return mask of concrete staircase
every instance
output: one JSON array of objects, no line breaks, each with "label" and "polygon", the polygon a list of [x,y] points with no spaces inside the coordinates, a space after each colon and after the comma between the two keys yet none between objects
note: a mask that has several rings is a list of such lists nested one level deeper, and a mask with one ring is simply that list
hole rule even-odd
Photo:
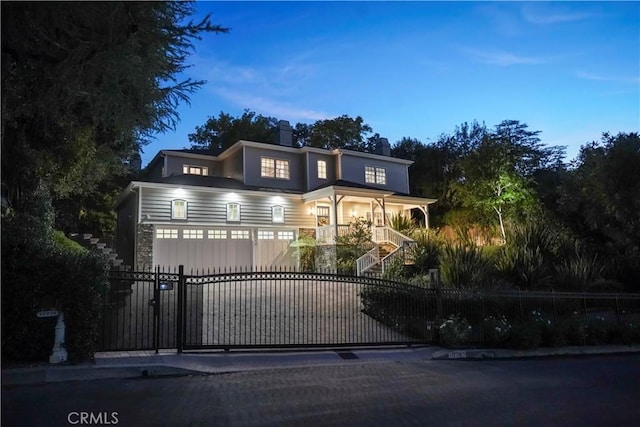
[{"label": "concrete staircase", "polygon": [[97,252],[103,255],[108,259],[112,269],[121,270],[130,270],[130,266],[124,266],[124,261],[118,257],[117,252],[105,242],[87,233],[81,234],[75,233],[71,233],[69,237],[83,246],[95,252]]}]

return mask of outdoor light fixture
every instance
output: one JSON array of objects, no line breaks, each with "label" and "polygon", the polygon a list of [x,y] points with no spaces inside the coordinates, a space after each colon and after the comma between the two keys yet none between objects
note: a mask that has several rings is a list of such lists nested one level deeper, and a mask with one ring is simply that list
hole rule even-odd
[{"label": "outdoor light fixture", "polygon": [[357,215],[357,212],[354,208],[351,212],[351,216],[354,217],[358,216]]},{"label": "outdoor light fixture", "polygon": [[159,284],[159,288],[162,292],[162,290],[173,290],[173,283],[170,283],[162,282]]},{"label": "outdoor light fixture", "polygon": [[185,190],[183,188],[179,188],[174,191],[174,195],[178,197],[181,197],[185,195]]},{"label": "outdoor light fixture", "polygon": [[314,211],[313,207],[309,207],[308,212],[309,215],[312,216],[314,215]]}]

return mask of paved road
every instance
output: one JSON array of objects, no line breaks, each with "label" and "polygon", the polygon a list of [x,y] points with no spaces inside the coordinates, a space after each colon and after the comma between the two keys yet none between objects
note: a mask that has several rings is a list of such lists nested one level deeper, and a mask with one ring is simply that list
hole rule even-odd
[{"label": "paved road", "polygon": [[145,426],[446,426],[635,426],[640,418],[640,354],[624,356],[604,356],[579,358],[536,359],[513,361],[434,361],[368,362],[351,360],[339,365],[240,372],[231,374],[171,378],[103,380],[6,387],[2,391],[2,426],[57,426],[80,425],[82,412],[89,413],[85,421],[107,421],[102,425]]}]

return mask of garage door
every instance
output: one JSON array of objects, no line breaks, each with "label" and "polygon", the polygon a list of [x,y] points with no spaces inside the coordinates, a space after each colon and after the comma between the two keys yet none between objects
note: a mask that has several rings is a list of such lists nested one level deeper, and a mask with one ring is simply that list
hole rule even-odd
[{"label": "garage door", "polygon": [[294,230],[257,229],[257,249],[256,264],[258,268],[281,267],[287,268],[290,267],[295,267],[297,263],[296,249],[290,246],[296,237]]},{"label": "garage door", "polygon": [[157,226],[155,232],[153,253],[154,265],[173,268],[184,264],[186,272],[208,270],[215,271],[223,269],[243,269],[252,267],[252,242],[250,229],[190,228],[166,227]]}]

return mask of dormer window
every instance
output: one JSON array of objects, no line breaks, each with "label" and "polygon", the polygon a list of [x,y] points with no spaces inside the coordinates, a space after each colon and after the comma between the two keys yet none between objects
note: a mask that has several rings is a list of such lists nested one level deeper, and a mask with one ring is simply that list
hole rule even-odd
[{"label": "dormer window", "polygon": [[268,178],[286,179],[286,180],[290,179],[289,161],[287,160],[277,159],[265,157],[261,157],[261,177]]},{"label": "dormer window", "polygon": [[183,174],[196,175],[200,175],[207,176],[208,174],[208,167],[201,166],[187,165],[183,165]]},{"label": "dormer window", "polygon": [[372,183],[386,185],[386,169],[384,168],[369,166],[365,166],[365,183]]},{"label": "dormer window", "polygon": [[318,160],[317,162],[318,176],[319,179],[326,179],[327,177],[327,165],[326,161],[322,160]]}]

